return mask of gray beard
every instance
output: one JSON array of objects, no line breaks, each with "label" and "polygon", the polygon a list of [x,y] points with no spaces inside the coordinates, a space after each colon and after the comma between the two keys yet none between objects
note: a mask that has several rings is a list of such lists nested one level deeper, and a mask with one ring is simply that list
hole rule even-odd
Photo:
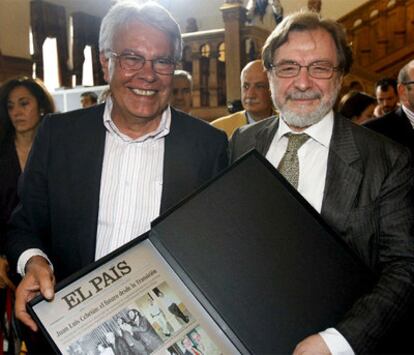
[{"label": "gray beard", "polygon": [[317,109],[310,113],[306,113],[302,114],[288,110],[283,107],[279,109],[282,115],[283,120],[285,121],[287,125],[299,128],[304,128],[315,124],[322,120],[323,117],[331,110],[335,103],[340,90],[340,84],[335,89],[335,91],[329,100],[325,102],[321,102]]}]

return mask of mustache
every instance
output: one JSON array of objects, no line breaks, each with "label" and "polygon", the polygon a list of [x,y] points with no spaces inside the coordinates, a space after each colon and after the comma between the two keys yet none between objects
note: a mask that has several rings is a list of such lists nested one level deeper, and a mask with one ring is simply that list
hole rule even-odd
[{"label": "mustache", "polygon": [[247,98],[243,100],[245,102],[243,103],[249,104],[253,104],[260,103],[260,100],[256,99]]},{"label": "mustache", "polygon": [[288,93],[286,97],[286,100],[300,100],[307,99],[311,100],[316,99],[321,99],[322,97],[321,93],[316,91],[308,91],[304,92],[296,91],[294,92]]}]

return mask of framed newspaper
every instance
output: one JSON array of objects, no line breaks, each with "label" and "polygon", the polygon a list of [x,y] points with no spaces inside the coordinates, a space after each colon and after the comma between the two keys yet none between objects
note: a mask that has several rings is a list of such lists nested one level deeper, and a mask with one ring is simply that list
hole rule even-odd
[{"label": "framed newspaper", "polygon": [[58,284],[54,300],[50,303],[40,296],[31,301],[27,308],[46,336],[56,352],[69,355],[80,354],[174,354],[232,354],[247,353],[242,344],[218,316],[214,313],[214,319],[188,289],[159,253],[148,238],[144,235],[70,278],[62,284]]},{"label": "framed newspaper", "polygon": [[144,354],[148,353],[188,355],[251,353],[256,354],[279,354],[292,353],[296,345],[306,337],[337,324],[358,298],[371,289],[375,279],[370,271],[347,245],[289,183],[259,153],[253,152],[243,157],[222,174],[154,221],[150,232],[95,263],[58,286],[55,300],[51,303],[39,298],[30,303],[30,311],[57,350],[64,354]]}]

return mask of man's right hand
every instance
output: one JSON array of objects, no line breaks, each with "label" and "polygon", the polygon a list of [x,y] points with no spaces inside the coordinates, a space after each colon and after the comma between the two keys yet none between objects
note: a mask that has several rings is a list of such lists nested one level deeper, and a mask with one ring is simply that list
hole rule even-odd
[{"label": "man's right hand", "polygon": [[48,300],[52,300],[54,297],[54,290],[55,280],[53,272],[47,260],[40,256],[35,256],[30,258],[26,265],[26,274],[18,286],[16,291],[15,308],[15,313],[17,318],[31,329],[37,332],[38,327],[26,310],[26,303],[40,293]]}]

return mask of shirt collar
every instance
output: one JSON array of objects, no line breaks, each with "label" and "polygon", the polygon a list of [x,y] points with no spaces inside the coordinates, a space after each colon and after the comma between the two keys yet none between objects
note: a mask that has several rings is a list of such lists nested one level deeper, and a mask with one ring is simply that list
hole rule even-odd
[{"label": "shirt collar", "polygon": [[401,106],[403,111],[406,115],[408,118],[410,122],[414,129],[414,112],[407,108],[407,107],[403,105]]},{"label": "shirt collar", "polygon": [[254,123],[256,122],[247,110],[246,109],[245,114],[247,119],[247,123],[249,124]]},{"label": "shirt collar", "polygon": [[109,95],[105,102],[105,108],[103,118],[103,123],[107,130],[110,134],[118,137],[122,140],[126,142],[143,142],[147,140],[156,140],[164,137],[169,134],[170,130],[171,122],[171,110],[169,106],[164,110],[162,114],[160,123],[158,127],[153,131],[141,137],[134,139],[122,133],[115,124],[112,119],[111,114],[113,107],[112,99]]},{"label": "shirt collar", "polygon": [[[334,117],[332,109],[317,123],[306,128],[302,133],[308,134],[311,138],[327,148],[329,148],[331,138],[333,130]],[[292,131],[282,118],[279,121],[279,127],[276,136],[278,142],[287,132],[298,133]]]}]

